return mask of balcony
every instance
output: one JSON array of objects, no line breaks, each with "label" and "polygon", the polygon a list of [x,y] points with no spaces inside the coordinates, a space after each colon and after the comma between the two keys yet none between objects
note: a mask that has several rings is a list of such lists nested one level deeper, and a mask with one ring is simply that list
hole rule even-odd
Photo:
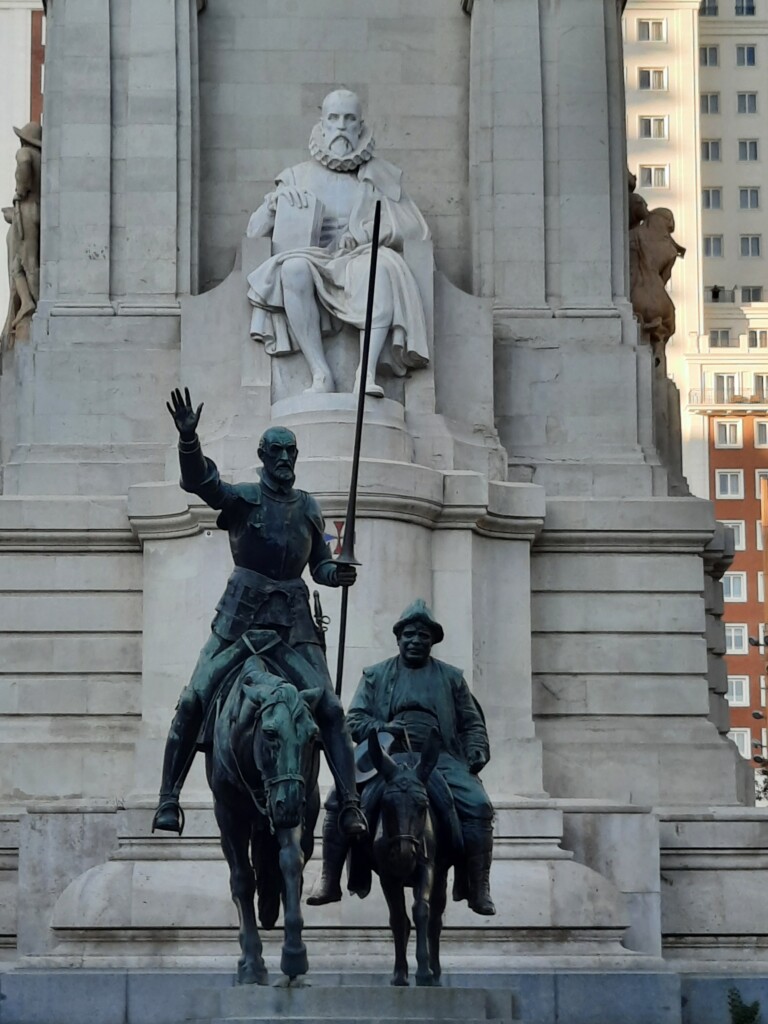
[{"label": "balcony", "polygon": [[725,390],[711,389],[694,389],[689,391],[688,404],[694,411],[705,413],[709,411],[721,412],[725,409],[729,409],[733,413],[741,413],[746,414],[752,411],[759,411],[763,413],[768,406],[768,390],[743,389],[737,393]]},{"label": "balcony", "polygon": [[736,294],[735,289],[728,289],[718,286],[704,287],[704,303],[735,303],[736,299]]},{"label": "balcony", "polygon": [[740,2],[737,0],[735,7],[735,16],[755,16],[755,5],[751,2]]}]

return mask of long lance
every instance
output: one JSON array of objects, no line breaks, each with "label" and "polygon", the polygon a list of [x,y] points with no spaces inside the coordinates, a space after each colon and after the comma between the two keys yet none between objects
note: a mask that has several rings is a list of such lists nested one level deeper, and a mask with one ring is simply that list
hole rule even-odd
[{"label": "long lance", "polygon": [[[365,326],[359,372],[358,402],[350,483],[342,550],[336,561],[342,564],[359,565],[354,552],[357,494],[360,457],[372,323],[381,216],[381,202],[377,201],[375,206]],[[342,591],[335,693],[341,697],[347,624],[349,587],[345,587]]]}]

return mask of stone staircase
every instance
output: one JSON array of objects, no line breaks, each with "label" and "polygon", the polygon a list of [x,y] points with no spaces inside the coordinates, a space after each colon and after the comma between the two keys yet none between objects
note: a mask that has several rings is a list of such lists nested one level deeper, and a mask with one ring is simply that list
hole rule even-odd
[{"label": "stone staircase", "polygon": [[298,1022],[305,1024],[344,1022],[354,1024],[446,1024],[520,1024],[514,1013],[513,993],[509,990],[472,988],[396,988],[386,985],[353,985],[341,987],[324,987],[286,988],[250,986],[202,990],[192,993],[184,1024],[264,1024]]}]

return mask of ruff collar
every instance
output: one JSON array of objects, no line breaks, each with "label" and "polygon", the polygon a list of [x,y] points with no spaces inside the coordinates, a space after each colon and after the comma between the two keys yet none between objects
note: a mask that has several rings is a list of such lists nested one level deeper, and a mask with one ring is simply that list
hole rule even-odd
[{"label": "ruff collar", "polygon": [[354,151],[342,157],[337,156],[328,150],[322,132],[322,126],[319,121],[312,130],[309,143],[309,150],[312,157],[325,167],[333,171],[345,172],[354,171],[372,158],[375,142],[370,128],[365,126],[357,147]]}]

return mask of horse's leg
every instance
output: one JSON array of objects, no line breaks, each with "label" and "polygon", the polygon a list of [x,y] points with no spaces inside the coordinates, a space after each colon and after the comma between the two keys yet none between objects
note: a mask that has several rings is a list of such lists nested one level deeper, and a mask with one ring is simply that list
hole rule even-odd
[{"label": "horse's leg", "polygon": [[441,866],[436,869],[430,905],[428,930],[429,962],[434,984],[439,985],[441,976],[440,953],[440,941],[443,915],[445,910],[447,899],[447,867]]},{"label": "horse's leg", "polygon": [[302,940],[303,917],[301,910],[301,893],[304,858],[301,843],[303,829],[299,826],[292,829],[276,829],[276,836],[280,847],[279,862],[283,878],[284,924],[284,939],[281,958],[281,970],[291,980],[308,972],[308,963],[306,947]]},{"label": "horse's leg", "polygon": [[428,930],[430,915],[430,908],[434,878],[434,863],[426,863],[420,865],[414,890],[414,901],[412,911],[416,935],[416,951],[417,969],[415,977],[417,986],[429,986],[434,984],[429,962],[429,951]]},{"label": "horse's leg", "polygon": [[231,895],[238,911],[241,954],[238,964],[237,984],[267,984],[268,976],[262,953],[262,945],[257,925],[254,906],[255,884],[255,875],[249,856],[249,847],[251,835],[250,817],[240,808],[231,808],[216,801],[215,812],[221,835],[221,846],[229,866]]},{"label": "horse's leg", "polygon": [[404,891],[402,884],[381,874],[380,878],[381,884],[389,909],[389,922],[393,937],[395,952],[394,972],[391,981],[392,986],[408,986],[407,944],[410,930],[410,924],[406,913]]}]

